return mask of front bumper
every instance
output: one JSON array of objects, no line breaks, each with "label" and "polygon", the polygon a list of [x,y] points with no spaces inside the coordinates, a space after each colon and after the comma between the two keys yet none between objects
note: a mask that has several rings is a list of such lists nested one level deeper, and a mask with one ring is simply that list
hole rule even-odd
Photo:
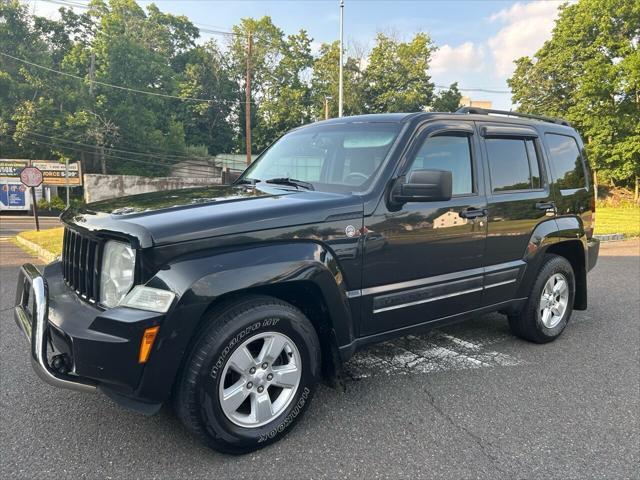
[{"label": "front bumper", "polygon": [[[45,382],[57,387],[81,391],[93,391],[99,389],[124,406],[148,413],[155,409],[156,401],[139,394],[145,365],[138,362],[140,344],[145,328],[162,324],[165,315],[152,312],[122,307],[104,310],[83,300],[63,282],[60,261],[46,266],[42,274],[33,264],[26,264],[21,267],[18,278],[14,316],[19,327],[25,334],[30,343],[31,357],[34,370]],[[53,353],[64,356],[64,369],[57,368],[52,359]],[[154,358],[152,350],[150,361]],[[142,408],[135,408],[138,403]]]},{"label": "front bumper", "polygon": [[65,374],[55,370],[49,363],[47,352],[47,341],[49,337],[49,327],[47,318],[48,308],[48,283],[33,264],[25,264],[21,268],[19,273],[14,315],[17,324],[27,337],[31,346],[31,360],[33,368],[40,378],[51,385],[57,387],[81,391],[95,391],[97,386],[95,381],[77,376]]}]

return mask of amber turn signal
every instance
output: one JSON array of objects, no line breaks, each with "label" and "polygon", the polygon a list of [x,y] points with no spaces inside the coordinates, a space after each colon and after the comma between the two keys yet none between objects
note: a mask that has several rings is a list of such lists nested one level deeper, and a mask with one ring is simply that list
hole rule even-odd
[{"label": "amber turn signal", "polygon": [[157,334],[159,330],[159,325],[154,327],[150,327],[145,330],[142,337],[139,354],[139,363],[146,363],[148,359],[150,352],[155,340]]}]

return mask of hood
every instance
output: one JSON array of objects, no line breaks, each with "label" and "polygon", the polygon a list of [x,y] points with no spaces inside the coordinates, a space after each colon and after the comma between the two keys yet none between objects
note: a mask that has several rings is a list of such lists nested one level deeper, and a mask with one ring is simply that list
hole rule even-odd
[{"label": "hood", "polygon": [[231,234],[237,234],[307,224],[321,223],[336,215],[361,215],[363,210],[362,198],[354,195],[290,189],[258,184],[258,186],[217,186],[150,193],[97,202],[65,211],[62,216],[62,222],[92,231],[113,232],[136,238],[142,248]]}]

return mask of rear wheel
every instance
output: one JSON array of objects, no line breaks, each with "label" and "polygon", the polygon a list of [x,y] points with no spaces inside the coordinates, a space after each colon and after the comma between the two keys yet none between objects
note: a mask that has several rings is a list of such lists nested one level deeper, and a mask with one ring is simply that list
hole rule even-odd
[{"label": "rear wheel", "polygon": [[320,374],[320,345],[313,325],[300,311],[288,303],[266,296],[251,296],[222,308],[212,315],[200,339],[190,353],[176,394],[176,410],[183,423],[213,449],[228,453],[244,453],[258,449],[282,438],[293,426],[308,406]]},{"label": "rear wheel", "polygon": [[509,325],[514,334],[524,339],[538,343],[546,343],[554,340],[562,333],[570,318],[575,295],[575,277],[571,264],[563,257],[556,255],[546,255],[537,277],[533,284],[529,297],[524,307],[519,313],[509,315]]}]

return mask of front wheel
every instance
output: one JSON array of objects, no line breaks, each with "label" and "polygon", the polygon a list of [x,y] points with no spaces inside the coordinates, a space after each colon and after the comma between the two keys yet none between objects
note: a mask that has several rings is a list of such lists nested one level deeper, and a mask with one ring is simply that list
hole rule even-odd
[{"label": "front wheel", "polygon": [[524,339],[537,343],[545,343],[555,340],[563,331],[571,316],[575,293],[575,278],[572,266],[565,258],[557,255],[546,255],[526,303],[520,313],[509,315],[509,325],[514,334]]},{"label": "front wheel", "polygon": [[300,311],[288,303],[267,296],[252,296],[228,305],[212,315],[200,339],[193,348],[185,366],[176,397],[176,409],[184,424],[214,449],[228,453],[246,453],[270,444],[284,436],[307,408],[320,374],[320,345],[313,325]]}]

